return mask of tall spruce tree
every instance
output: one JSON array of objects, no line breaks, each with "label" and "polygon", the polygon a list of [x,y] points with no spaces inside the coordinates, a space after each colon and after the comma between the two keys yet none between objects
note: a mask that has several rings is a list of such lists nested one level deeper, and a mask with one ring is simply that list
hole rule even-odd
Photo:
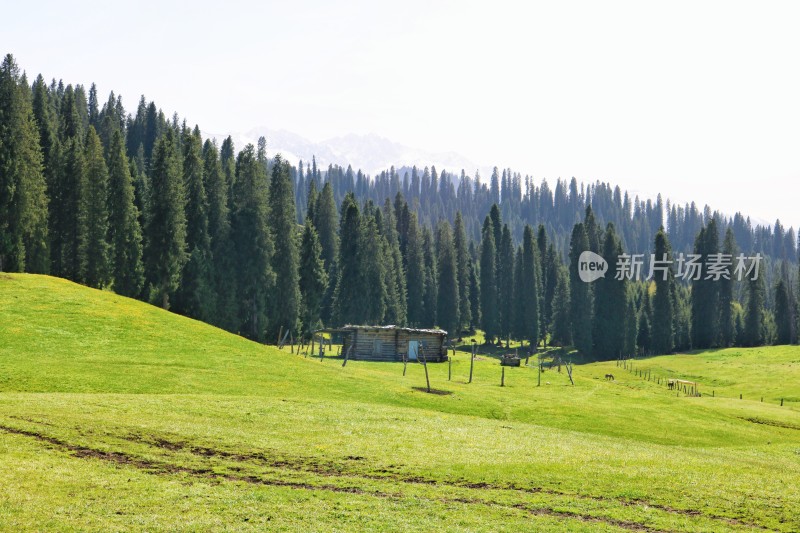
[{"label": "tall spruce tree", "polygon": [[338,277],[333,299],[335,322],[340,325],[351,324],[357,324],[362,316],[361,309],[361,297],[363,293],[361,270],[359,262],[361,257],[360,249],[362,245],[360,212],[353,193],[348,193],[343,200],[341,208],[340,231],[340,241],[338,265]]},{"label": "tall spruce tree", "polygon": [[636,344],[638,333],[638,324],[635,303],[633,296],[629,292],[627,299],[627,303],[625,321],[625,332],[623,346],[623,355],[630,356],[635,354],[637,345]]},{"label": "tall spruce tree", "polygon": [[438,312],[437,306],[438,302],[438,284],[437,259],[434,238],[429,228],[425,226],[422,232],[422,244],[425,273],[425,290],[423,298],[423,324],[426,328],[435,326],[437,322]]},{"label": "tall spruce tree", "polygon": [[[361,242],[357,258],[360,272],[358,322],[370,324],[382,324],[385,316],[388,293],[386,281],[386,259],[384,252],[383,239],[378,227],[375,217],[371,207],[366,209],[362,217]],[[355,292],[348,296],[354,298]]]},{"label": "tall spruce tree", "polygon": [[302,304],[301,309],[302,332],[305,339],[310,339],[314,331],[322,327],[321,316],[322,302],[328,282],[328,278],[322,258],[322,248],[311,218],[306,218],[300,249],[299,286]]},{"label": "tall spruce tree", "polygon": [[747,279],[748,294],[746,314],[744,324],[743,344],[750,347],[764,345],[765,337],[764,325],[765,303],[765,293],[763,276],[759,274],[754,280],[752,276]]},{"label": "tall spruce tree", "polygon": [[[470,304],[472,320],[470,324],[470,331],[472,332],[480,326],[481,322],[481,301],[480,278],[479,267],[475,260],[471,258],[475,255],[470,253],[469,273],[470,287]],[[474,246],[474,242],[470,242],[471,250]]]},{"label": "tall spruce tree", "polygon": [[784,345],[796,342],[795,333],[795,328],[796,320],[794,316],[794,310],[788,277],[788,271],[785,266],[785,261],[782,265],[782,270],[781,275],[775,286],[774,305],[774,316],[776,328],[775,344]]},{"label": "tall spruce tree", "polygon": [[525,301],[527,296],[523,293],[522,286],[524,278],[523,273],[523,247],[520,243],[514,255],[514,288],[512,296],[513,306],[513,322],[511,330],[511,335],[514,339],[522,342],[526,339],[525,318]]},{"label": "tall spruce tree", "polygon": [[390,200],[386,197],[382,212],[383,221],[381,228],[385,243],[385,255],[387,262],[386,274],[387,294],[387,307],[385,319],[388,323],[403,325],[407,324],[407,293],[406,278],[395,217],[393,205]]},{"label": "tall spruce tree", "polygon": [[[595,281],[594,302],[594,314],[592,335],[594,343],[594,356],[601,360],[609,360],[617,358],[624,354],[627,311],[627,291],[628,281],[626,276],[612,276],[610,274]],[[617,259],[623,252],[620,242],[616,234],[613,223],[609,223],[603,238],[603,257],[608,265],[617,265]]]},{"label": "tall spruce tree", "polygon": [[538,272],[539,261],[537,244],[535,240],[533,230],[530,226],[526,225],[523,232],[521,271],[522,279],[516,283],[517,289],[523,296],[522,304],[519,310],[523,315],[522,323],[524,330],[524,339],[528,341],[530,346],[538,346],[539,336],[541,332],[540,323],[540,310]]},{"label": "tall spruce tree", "polygon": [[0,271],[19,271],[46,272],[48,267],[47,197],[46,185],[42,167],[42,156],[37,128],[29,96],[27,84],[20,78],[18,68],[11,54],[5,56],[0,69]]},{"label": "tall spruce tree", "polygon": [[77,281],[81,280],[82,268],[86,261],[85,255],[87,234],[86,203],[83,199],[86,194],[86,172],[83,145],[82,126],[73,87],[68,85],[61,100],[59,135],[62,148],[60,156],[58,178],[51,201],[55,207],[52,213],[51,256],[52,261],[51,270],[54,275]]},{"label": "tall spruce tree", "polygon": [[142,230],[139,223],[139,214],[134,202],[134,189],[121,131],[115,130],[112,136],[107,158],[108,162],[109,183],[108,200],[110,256],[111,275],[115,292],[124,296],[135,297],[140,296],[144,281],[144,274],[142,242]]},{"label": "tall spruce tree", "polygon": [[269,192],[269,218],[275,249],[273,257],[273,270],[276,275],[275,289],[271,296],[272,306],[271,328],[274,335],[278,335],[281,329],[291,331],[294,336],[298,331],[300,297],[299,288],[299,260],[297,234],[295,198],[288,164],[278,155],[273,159],[272,176]]},{"label": "tall spruce tree", "polygon": [[[719,312],[720,346],[725,347],[733,345],[735,338],[734,299],[733,293],[734,283],[732,270],[729,264],[725,269],[725,276],[721,277],[718,282],[719,286]],[[732,262],[736,256],[737,250],[733,229],[729,227],[726,232],[722,250],[723,256]]]},{"label": "tall spruce tree", "polygon": [[269,207],[267,197],[267,179],[263,168],[257,160],[254,145],[248,144],[238,155],[236,162],[236,174],[232,191],[232,201],[233,209],[231,217],[232,233],[235,249],[235,262],[238,282],[236,291],[239,302],[239,326],[237,330],[251,339],[261,341],[265,339],[268,315],[267,302],[275,282],[275,275],[272,269],[272,259],[274,252],[274,246],[269,228],[267,224]]},{"label": "tall spruce tree", "polygon": [[497,267],[498,271],[498,302],[500,335],[508,342],[514,320],[513,308],[514,276],[514,249],[510,231],[507,224],[503,226],[499,250]]},{"label": "tall spruce tree", "polygon": [[481,324],[487,344],[493,342],[499,333],[498,298],[496,267],[496,247],[494,237],[494,228],[491,220],[488,216],[484,223],[481,244],[480,269],[481,315]]},{"label": "tall spruce tree", "polygon": [[579,257],[581,253],[589,249],[589,240],[583,223],[578,223],[573,228],[570,244],[569,261],[570,297],[570,310],[571,336],[575,346],[581,353],[588,355],[592,353],[593,344],[592,335],[592,326],[593,304],[591,288],[589,284],[582,281],[579,276]]},{"label": "tall spruce tree", "polygon": [[108,232],[109,224],[108,199],[108,173],[99,136],[96,133],[94,126],[89,126],[85,143],[86,179],[86,193],[82,199],[85,205],[87,231],[84,243],[85,249],[82,253],[86,258],[82,268],[81,278],[86,285],[96,288],[101,288],[108,284],[110,276]]},{"label": "tall spruce tree", "polygon": [[406,276],[408,321],[411,326],[418,327],[423,324],[424,314],[425,276],[424,254],[422,238],[417,225],[417,213],[410,213],[408,221],[406,249]]},{"label": "tall spruce tree", "polygon": [[146,269],[150,290],[150,300],[159,304],[165,309],[169,309],[171,297],[179,287],[182,271],[187,259],[186,242],[186,192],[182,172],[181,158],[175,133],[168,128],[164,135],[156,142],[153,152],[152,174],[151,178],[152,194],[149,204],[150,212],[148,217],[147,234]]},{"label": "tall spruce tree", "polygon": [[572,343],[570,321],[570,289],[569,278],[567,270],[559,265],[557,265],[557,275],[553,301],[553,309],[550,329],[551,335],[550,344],[558,346],[566,346]]},{"label": "tall spruce tree", "polygon": [[692,312],[692,344],[694,348],[703,349],[718,346],[720,337],[719,322],[719,281],[710,278],[706,265],[713,255],[718,254],[718,235],[716,221],[712,218],[706,227],[702,228],[695,241],[694,253],[700,255],[702,264],[699,277],[692,282],[691,308]]},{"label": "tall spruce tree", "polygon": [[454,223],[454,238],[453,236],[457,265],[457,270],[459,301],[459,323],[458,330],[461,331],[470,328],[472,321],[472,316],[470,298],[470,259],[467,238],[463,218],[460,211],[457,211]]},{"label": "tall spruce tree", "polygon": [[460,334],[459,306],[460,302],[458,272],[458,261],[449,222],[443,221],[439,224],[437,235],[438,253],[438,301],[437,305],[438,313],[438,325],[445,330],[454,338]]},{"label": "tall spruce tree", "polygon": [[237,311],[236,280],[234,272],[234,261],[235,249],[231,234],[231,213],[230,209],[232,192],[228,187],[228,182],[223,171],[216,144],[207,139],[203,146],[203,169],[204,185],[208,202],[208,232],[211,246],[212,276],[216,307],[210,322],[231,331],[235,331],[238,326]]},{"label": "tall spruce tree", "polygon": [[[322,258],[329,278],[329,282],[323,302],[321,316],[323,322],[327,324],[331,321],[333,306],[333,295],[338,277],[337,268],[339,249],[339,226],[336,203],[334,197],[333,188],[330,182],[326,182],[317,198],[313,222],[318,234],[322,251]],[[317,181],[312,179],[312,183]]]},{"label": "tall spruce tree", "polygon": [[654,259],[663,270],[654,270],[655,294],[653,300],[653,321],[651,327],[651,341],[654,354],[666,354],[671,352],[674,346],[674,321],[675,305],[673,298],[674,273],[672,269],[672,263],[671,248],[666,234],[662,226],[656,235],[654,245]]},{"label": "tall spruce tree", "polygon": [[183,271],[181,284],[176,296],[176,307],[179,312],[208,322],[212,320],[216,312],[216,296],[209,229],[209,204],[205,186],[204,167],[200,129],[196,127],[194,131],[183,136],[183,178],[187,196],[186,209],[186,220],[188,259]]}]

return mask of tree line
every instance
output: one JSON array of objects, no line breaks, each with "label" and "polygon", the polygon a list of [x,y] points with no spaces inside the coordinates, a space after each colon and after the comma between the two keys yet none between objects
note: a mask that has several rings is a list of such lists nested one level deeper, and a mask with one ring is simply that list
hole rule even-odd
[{"label": "tree line", "polygon": [[[791,264],[796,254],[793,229],[752,227],[748,219],[667,204],[668,234],[664,231],[662,200],[641,202],[600,182],[588,187],[559,180],[555,192],[507,170],[494,172],[488,186],[462,172],[459,178],[435,169],[391,169],[372,179],[347,167],[317,168],[316,161],[294,167],[277,155],[268,158],[265,138],[237,152],[230,137],[218,145],[174,115],[168,120],[155,104],[141,99],[135,114],[126,114],[121,98],[112,92],[101,106],[94,84],[89,90],[37,77],[31,85],[9,54],[0,66],[0,270],[51,274],[144,300],[262,342],[275,340],[281,331],[306,336],[321,326],[362,323],[441,327],[453,336],[483,328],[489,342],[521,340],[534,347],[542,343],[573,345],[590,357],[610,358],[637,353],[665,353],[681,349],[796,341],[796,302]],[[670,277],[648,283],[604,278],[591,285],[578,280],[577,255],[592,249],[613,264],[625,248],[671,255],[670,239],[685,247],[686,235],[694,230],[691,252],[735,251],[740,235],[745,252],[761,251],[775,259],[759,283],[693,282],[691,286]]]}]

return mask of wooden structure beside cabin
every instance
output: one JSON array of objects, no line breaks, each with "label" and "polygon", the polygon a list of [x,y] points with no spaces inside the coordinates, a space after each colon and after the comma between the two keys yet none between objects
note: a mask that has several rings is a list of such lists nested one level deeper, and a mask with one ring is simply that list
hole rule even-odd
[{"label": "wooden structure beside cabin", "polygon": [[341,354],[351,360],[384,361],[422,361],[424,357],[427,362],[442,362],[447,360],[447,352],[445,344],[447,332],[439,329],[414,329],[391,325],[385,326],[367,326],[347,325],[342,328],[326,329],[319,332],[336,333],[342,334],[343,342]]}]

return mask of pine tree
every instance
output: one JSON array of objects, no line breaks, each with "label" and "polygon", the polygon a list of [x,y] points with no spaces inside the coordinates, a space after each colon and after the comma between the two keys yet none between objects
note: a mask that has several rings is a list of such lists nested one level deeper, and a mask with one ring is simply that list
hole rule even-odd
[{"label": "pine tree", "polygon": [[51,272],[55,275],[80,282],[81,265],[85,263],[85,257],[80,257],[80,251],[85,249],[84,243],[86,239],[86,217],[84,197],[86,188],[85,181],[85,168],[81,130],[81,123],[72,86],[67,86],[59,102],[59,143],[60,147],[54,181],[50,190],[50,210]]},{"label": "pine tree", "polygon": [[334,198],[333,189],[330,182],[326,182],[319,195],[316,203],[313,223],[317,231],[322,249],[322,258],[330,281],[322,304],[322,321],[327,324],[331,321],[333,306],[333,295],[338,277],[337,270],[337,265],[339,250],[339,244],[337,207]]},{"label": "pine tree", "polygon": [[335,322],[340,325],[351,324],[357,324],[362,316],[361,309],[361,297],[363,292],[361,270],[359,262],[361,257],[360,249],[362,245],[360,212],[353,193],[348,193],[343,200],[341,208],[340,231],[340,241],[338,265],[338,277],[333,299]]},{"label": "pine tree", "polygon": [[743,340],[743,344],[750,347],[763,345],[765,340],[764,324],[765,302],[765,297],[763,276],[759,276],[755,279],[751,278],[747,280],[748,293],[747,306],[747,310],[745,318]]},{"label": "pine tree", "polygon": [[454,223],[454,243],[457,265],[457,270],[459,301],[459,322],[458,331],[469,329],[472,323],[472,316],[470,298],[470,261],[467,238],[462,215],[458,210]]},{"label": "pine tree", "polygon": [[701,230],[695,241],[694,253],[700,255],[703,265],[699,279],[693,281],[691,302],[692,320],[691,330],[693,347],[699,349],[706,349],[718,345],[720,336],[719,323],[719,282],[712,279],[706,279],[708,275],[705,262],[709,260],[710,256],[718,253],[718,238],[716,221],[712,218],[706,227]]},{"label": "pine tree", "polygon": [[383,236],[384,244],[384,256],[386,260],[386,267],[385,271],[387,291],[386,312],[385,319],[387,323],[402,325],[407,324],[407,292],[406,281],[396,222],[394,216],[394,210],[390,199],[386,198],[382,211],[376,211],[376,221],[381,214],[383,219],[379,227],[380,232]]},{"label": "pine tree", "polygon": [[81,278],[86,285],[96,288],[101,288],[108,284],[110,275],[108,232],[109,224],[108,201],[108,173],[100,140],[93,126],[89,126],[85,146],[86,178],[86,193],[82,200],[86,214],[87,237],[83,244],[86,248],[80,254],[85,257],[85,262],[82,267]]},{"label": "pine tree", "polygon": [[170,298],[179,287],[182,271],[187,259],[186,244],[186,216],[185,212],[186,194],[182,172],[180,155],[174,132],[169,128],[155,145],[153,152],[152,177],[152,194],[149,204],[150,212],[148,218],[147,234],[146,269],[151,301],[159,303],[165,310],[170,307]]},{"label": "pine tree", "polygon": [[[477,263],[471,258],[475,255],[471,253],[470,256],[469,269],[470,291],[470,304],[472,320],[470,324],[470,331],[472,332],[480,326],[482,318],[481,311],[481,301],[480,276]],[[470,242],[470,248],[474,250],[474,243]]]},{"label": "pine tree", "polygon": [[574,226],[570,242],[569,262],[570,296],[570,310],[571,336],[576,348],[583,354],[591,354],[593,345],[592,332],[592,325],[593,305],[591,288],[589,284],[582,281],[579,276],[578,265],[580,254],[589,249],[589,243],[586,231],[583,223],[579,223]]},{"label": "pine tree", "polygon": [[498,274],[498,302],[500,335],[508,342],[514,320],[513,309],[514,275],[514,249],[510,232],[507,224],[503,226],[497,264]]},{"label": "pine tree", "polygon": [[[386,266],[386,261],[382,239],[374,216],[365,209],[365,213],[362,218],[361,241],[357,258],[360,270],[359,295],[359,309],[357,315],[360,319],[359,322],[370,324],[382,324],[386,311],[387,291],[385,270]],[[355,299],[353,291],[348,297]]]},{"label": "pine tree", "polygon": [[208,231],[211,249],[213,287],[216,306],[210,322],[231,331],[235,331],[238,326],[236,286],[234,263],[235,248],[231,235],[231,212],[229,208],[232,192],[228,187],[228,182],[223,171],[216,144],[207,139],[203,146],[203,169],[204,185],[208,202]]},{"label": "pine tree", "polygon": [[311,220],[307,218],[305,223],[300,250],[299,283],[302,304],[301,308],[302,314],[301,318],[304,338],[309,340],[313,332],[321,327],[322,323],[320,318],[322,302],[328,282],[327,274],[322,257],[322,248],[315,229]]},{"label": "pine tree", "polygon": [[[732,270],[729,265],[726,269],[726,276],[724,276],[717,282],[719,285],[719,314],[720,336],[720,343],[722,347],[727,347],[732,345],[735,340],[735,323],[733,311],[733,285],[734,283]],[[729,227],[726,232],[722,250],[723,255],[733,261],[737,252],[735,238],[732,228]]]},{"label": "pine tree", "polygon": [[411,326],[418,327],[423,324],[424,314],[425,276],[424,255],[422,240],[417,224],[417,213],[410,213],[407,232],[406,255],[406,276],[408,321]]},{"label": "pine tree", "polygon": [[571,336],[570,317],[570,288],[568,272],[563,267],[558,266],[553,302],[552,319],[552,323],[550,327],[551,337],[551,344],[558,346],[566,346],[571,344],[572,340]]},{"label": "pine tree", "polygon": [[514,255],[514,268],[513,272],[514,288],[512,295],[513,309],[513,323],[511,329],[511,336],[516,340],[523,342],[527,337],[525,325],[525,311],[527,295],[523,292],[522,285],[524,281],[523,268],[523,247],[520,243]]},{"label": "pine tree", "polygon": [[112,134],[111,142],[108,152],[108,167],[109,181],[108,202],[109,224],[110,264],[114,290],[119,294],[131,297],[138,297],[141,293],[144,281],[144,269],[142,261],[142,232],[139,222],[139,214],[134,202],[134,191],[121,131],[117,130]]},{"label": "pine tree", "polygon": [[789,283],[786,276],[787,272],[784,272],[777,282],[775,287],[774,308],[774,317],[776,325],[776,344],[783,345],[791,344],[794,340],[794,328],[795,322],[789,288]]},{"label": "pine tree", "polygon": [[654,271],[655,294],[653,300],[653,321],[651,327],[651,338],[652,350],[657,354],[666,354],[672,352],[674,345],[674,305],[672,286],[674,282],[674,275],[671,264],[671,248],[666,234],[662,226],[656,235],[654,245],[655,261],[668,261],[660,266],[667,268],[665,271]]},{"label": "pine tree", "polygon": [[540,330],[540,312],[538,273],[537,265],[539,262],[537,245],[534,238],[533,229],[527,224],[524,229],[523,236],[521,270],[522,280],[516,283],[517,291],[522,295],[523,301],[520,311],[524,316],[522,323],[524,330],[524,339],[528,340],[529,344],[534,347],[538,345]]},{"label": "pine tree", "polygon": [[492,343],[499,333],[498,301],[496,266],[495,262],[496,256],[496,250],[493,224],[488,216],[484,223],[481,245],[480,270],[481,314],[482,319],[481,323],[487,343]]},{"label": "pine tree", "polygon": [[[624,354],[625,342],[627,303],[627,278],[608,275],[599,279],[595,282],[594,300],[594,315],[592,335],[594,342],[594,356],[602,360],[613,360]],[[617,264],[617,258],[622,255],[623,251],[612,222],[608,223],[603,240],[603,257],[609,266]]]},{"label": "pine tree", "polygon": [[649,355],[652,353],[651,348],[651,330],[650,321],[647,313],[643,308],[639,314],[638,321],[637,344],[640,355]]},{"label": "pine tree", "polygon": [[438,325],[450,334],[454,338],[460,334],[459,306],[460,300],[459,294],[458,261],[449,222],[443,221],[439,225],[437,236],[438,262],[437,266],[438,276],[438,298],[437,302],[438,316]]},{"label": "pine tree", "polygon": [[628,356],[634,355],[636,352],[636,348],[638,332],[638,324],[634,298],[629,294],[627,298],[627,302],[625,326],[625,332],[623,348],[623,355]]},{"label": "pine tree", "polygon": [[54,252],[59,255],[54,259],[53,274],[80,282],[82,272],[86,262],[87,218],[85,197],[86,193],[86,168],[82,144],[77,137],[68,137],[64,143],[64,151],[57,196],[53,201],[58,202],[58,216],[54,223],[55,231],[53,238]]},{"label": "pine tree", "polygon": [[26,83],[21,79],[14,58],[9,54],[4,59],[0,68],[0,271],[19,271],[46,272],[48,259],[47,209],[46,185],[42,169],[42,156],[37,129]]},{"label": "pine tree", "polygon": [[269,208],[267,198],[267,179],[262,166],[257,162],[254,145],[248,144],[238,155],[236,163],[236,173],[232,195],[231,233],[233,237],[235,249],[235,262],[238,282],[236,291],[239,302],[239,331],[251,339],[261,341],[265,339],[268,315],[267,310],[267,295],[271,293],[275,280],[275,275],[272,269],[272,259],[274,252],[274,246],[267,222],[267,217]]},{"label": "pine tree", "polygon": [[216,294],[214,288],[214,278],[209,230],[209,204],[205,187],[204,166],[202,150],[202,141],[199,128],[195,127],[194,133],[187,132],[183,140],[183,178],[187,197],[186,208],[186,227],[188,259],[183,271],[181,283],[176,296],[176,308],[179,312],[209,322],[214,317],[216,309]]},{"label": "pine tree", "polygon": [[437,306],[438,300],[438,283],[437,258],[433,236],[429,228],[425,226],[422,232],[422,240],[423,258],[425,273],[425,290],[423,298],[423,319],[422,324],[426,327],[431,327],[435,326],[437,322],[438,312]]},{"label": "pine tree", "polygon": [[288,164],[278,154],[273,161],[272,176],[269,193],[269,219],[275,247],[273,258],[273,270],[276,275],[275,289],[271,296],[273,305],[271,327],[273,335],[278,335],[281,329],[291,331],[294,336],[298,331],[300,297],[299,288],[299,260],[297,234],[295,198]]}]

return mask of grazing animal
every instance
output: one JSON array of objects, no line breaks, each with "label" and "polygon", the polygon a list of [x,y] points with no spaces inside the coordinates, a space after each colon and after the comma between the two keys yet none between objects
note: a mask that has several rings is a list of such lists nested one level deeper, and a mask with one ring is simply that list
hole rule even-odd
[{"label": "grazing animal", "polygon": [[614,374],[606,374],[605,377],[606,380],[609,380],[614,381],[615,379],[613,375]]},{"label": "grazing animal", "polygon": [[669,390],[673,390],[676,384],[676,380],[672,379],[669,379],[668,382],[668,388]]}]

